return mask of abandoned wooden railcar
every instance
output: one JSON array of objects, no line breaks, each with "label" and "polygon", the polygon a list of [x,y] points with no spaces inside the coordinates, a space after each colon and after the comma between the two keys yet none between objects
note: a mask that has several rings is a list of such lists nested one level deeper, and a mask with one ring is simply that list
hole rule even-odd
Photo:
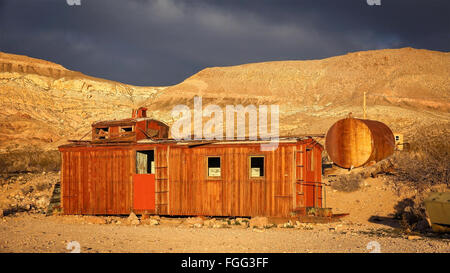
[{"label": "abandoned wooden railcar", "polygon": [[124,142],[104,141],[77,142],[58,147],[62,155],[61,185],[62,208],[64,214],[118,215],[132,212],[165,215],[245,216],[263,216],[286,217],[304,213],[306,208],[321,208],[324,204],[324,189],[321,182],[321,160],[322,146],[311,138],[302,138],[293,137],[280,139],[277,150],[271,151],[260,151],[260,141],[225,141],[207,142],[203,141],[191,142],[179,142],[165,138],[149,138]]}]

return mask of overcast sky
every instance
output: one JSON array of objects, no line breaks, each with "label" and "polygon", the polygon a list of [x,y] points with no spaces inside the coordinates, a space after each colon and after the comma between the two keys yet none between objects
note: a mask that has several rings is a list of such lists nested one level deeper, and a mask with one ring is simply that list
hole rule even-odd
[{"label": "overcast sky", "polygon": [[86,74],[131,84],[152,86],[176,84],[205,67],[234,65],[252,62],[280,60],[294,60],[323,58],[361,50],[408,47],[445,51],[450,50],[450,0],[381,0],[381,6],[369,6],[366,0],[311,0],[307,1],[267,0],[193,0],[189,1],[163,0],[81,0],[81,6],[69,6],[65,0],[0,0],[0,51],[30,56],[56,62],[70,69],[80,71]]}]

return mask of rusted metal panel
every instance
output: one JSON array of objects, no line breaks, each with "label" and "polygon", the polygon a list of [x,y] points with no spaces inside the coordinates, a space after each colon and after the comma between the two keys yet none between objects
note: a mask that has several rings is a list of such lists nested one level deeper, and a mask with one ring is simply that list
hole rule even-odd
[{"label": "rusted metal panel", "polygon": [[393,153],[395,146],[395,142],[393,134],[388,126],[378,121],[349,118],[338,120],[328,131],[326,137],[326,150],[332,161],[339,166],[345,168],[349,168],[362,166],[367,163],[373,161],[377,162],[389,156]]}]

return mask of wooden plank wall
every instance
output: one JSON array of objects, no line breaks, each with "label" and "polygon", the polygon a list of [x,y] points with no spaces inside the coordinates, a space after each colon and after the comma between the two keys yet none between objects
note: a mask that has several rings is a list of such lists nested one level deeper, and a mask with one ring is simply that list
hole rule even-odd
[{"label": "wooden plank wall", "polygon": [[62,151],[62,156],[63,162],[61,179],[63,212],[66,214],[126,214],[130,212],[133,204],[132,200],[132,174],[134,171],[134,155],[132,150],[128,149],[77,149]]},{"label": "wooden plank wall", "polygon": [[[309,141],[295,144],[282,144],[274,151],[261,151],[258,144],[248,145],[207,145],[190,148],[186,146],[161,144],[157,145],[112,146],[108,147],[79,147],[62,149],[62,203],[65,214],[129,214],[133,209],[133,185],[132,176],[135,172],[135,150],[155,150],[155,191],[156,213],[163,215],[251,216],[272,216],[289,217],[292,211],[301,206],[322,206],[321,174],[321,148],[316,145],[308,145]],[[265,172],[263,178],[250,178],[249,169],[249,156],[264,156]],[[221,156],[221,178],[207,178],[207,156]],[[314,148],[315,170],[308,172],[306,146]],[[296,191],[303,191],[303,196],[297,197]]]},{"label": "wooden plank wall", "polygon": [[[221,146],[212,145],[205,147],[188,148],[184,147],[171,147],[170,158],[170,210],[169,214],[176,215],[202,215],[225,216],[256,216],[260,215],[275,216],[289,216],[293,208],[293,186],[295,182],[294,145],[281,145],[274,152],[262,152],[259,145],[237,145]],[[265,178],[249,178],[249,156],[265,156]],[[221,156],[221,178],[207,178],[207,156]]]}]

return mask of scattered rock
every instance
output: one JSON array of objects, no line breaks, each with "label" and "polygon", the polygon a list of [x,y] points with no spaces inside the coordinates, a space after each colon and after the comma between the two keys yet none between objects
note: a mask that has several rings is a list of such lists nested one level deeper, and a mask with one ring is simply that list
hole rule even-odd
[{"label": "scattered rock", "polygon": [[116,222],[115,219],[112,218],[112,217],[108,217],[105,219],[105,223],[108,224],[112,224]]},{"label": "scattered rock", "polygon": [[269,226],[269,222],[267,217],[252,217],[250,220],[249,225],[252,229],[254,227],[263,228]]},{"label": "scattered rock", "polygon": [[21,189],[22,193],[26,195],[32,193],[34,189],[33,186],[29,185]]},{"label": "scattered rock", "polygon": [[213,227],[215,223],[216,219],[212,218],[212,219],[205,220],[203,223],[204,226],[209,227]]},{"label": "scattered rock", "polygon": [[213,228],[224,228],[228,227],[228,224],[224,222],[216,222],[213,226]]},{"label": "scattered rock", "polygon": [[127,223],[131,225],[139,225],[140,223],[139,219],[132,211],[127,219]]},{"label": "scattered rock", "polygon": [[38,200],[37,198],[36,204],[35,202],[37,208],[40,209],[46,209],[48,207],[50,199],[46,196],[41,196]]},{"label": "scattered rock", "polygon": [[247,218],[236,218],[235,221],[241,225],[244,223],[248,223],[247,224],[249,223],[249,219]]},{"label": "scattered rock", "polygon": [[411,235],[406,238],[409,240],[417,240],[422,238],[419,236],[413,235]]},{"label": "scattered rock", "polygon": [[89,224],[106,224],[106,220],[100,217],[92,216],[85,216],[84,219],[85,222]]},{"label": "scattered rock", "polygon": [[195,224],[199,224],[203,225],[204,221],[202,218],[198,217],[193,217],[186,219],[184,223],[186,225],[190,226],[194,226]]},{"label": "scattered rock", "polygon": [[247,221],[245,222],[241,222],[240,225],[245,228],[248,228],[249,226],[249,222]]},{"label": "scattered rock", "polygon": [[294,228],[295,227],[291,221],[289,221],[283,224],[283,228]]},{"label": "scattered rock", "polygon": [[157,219],[152,218],[144,219],[141,218],[141,224],[149,225],[151,226],[160,225],[160,221]]}]

